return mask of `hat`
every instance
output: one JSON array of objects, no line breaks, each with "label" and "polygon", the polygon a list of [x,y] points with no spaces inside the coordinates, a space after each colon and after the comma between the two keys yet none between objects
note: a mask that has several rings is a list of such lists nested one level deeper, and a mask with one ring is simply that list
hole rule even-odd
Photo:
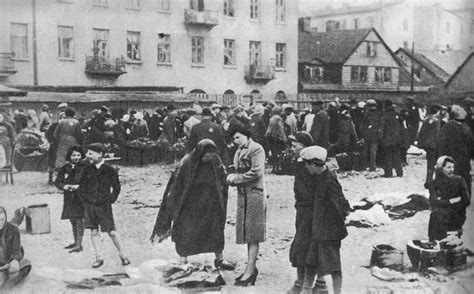
[{"label": "hat", "polygon": [[107,106],[103,105],[102,105],[100,109],[102,112],[108,112],[109,110],[109,108]]},{"label": "hat", "polygon": [[366,104],[367,106],[372,105],[377,105],[376,101],[374,99],[370,99],[366,101]]},{"label": "hat", "polygon": [[303,132],[298,132],[294,135],[291,135],[287,137],[292,141],[298,142],[306,146],[312,146],[314,143],[312,136],[308,132],[302,131]]},{"label": "hat", "polygon": [[361,101],[362,102],[358,102],[357,107],[360,108],[364,108],[366,104],[365,102]]},{"label": "hat", "polygon": [[66,103],[61,103],[58,105],[58,109],[61,108],[67,108],[68,106],[68,104]]},{"label": "hat", "polygon": [[89,150],[91,150],[98,153],[105,153],[106,151],[106,147],[101,143],[94,143],[87,146],[88,151]]},{"label": "hat", "polygon": [[202,107],[200,105],[194,104],[192,107],[192,108],[196,113],[197,114],[202,114]]},{"label": "hat", "polygon": [[298,159],[299,162],[306,161],[310,161],[315,163],[316,164],[322,165],[325,163],[327,156],[327,151],[325,148],[318,146],[311,146],[305,148],[301,150],[300,156]]},{"label": "hat", "polygon": [[131,117],[127,114],[124,114],[122,118],[121,117],[121,121],[126,122],[128,122],[130,118]]},{"label": "hat", "polygon": [[261,104],[257,104],[254,109],[254,114],[263,114],[265,109],[263,105]]},{"label": "hat", "polygon": [[49,110],[49,106],[45,104],[43,106],[42,104],[42,109],[45,110]]},{"label": "hat", "polygon": [[289,104],[283,104],[282,107],[283,110],[288,109],[293,109],[293,106]]},{"label": "hat", "polygon": [[213,110],[217,108],[221,109],[222,107],[220,104],[214,103],[211,105],[211,109]]},{"label": "hat", "polygon": [[207,108],[203,108],[202,112],[202,116],[212,116],[212,113],[210,108],[206,107]]},{"label": "hat", "polygon": [[234,127],[231,127],[230,132],[230,137],[232,137],[237,133],[239,133],[249,138],[251,138],[251,134],[250,130],[240,125],[238,125]]},{"label": "hat", "polygon": [[467,114],[466,112],[461,106],[457,105],[452,105],[451,108],[451,112],[453,113],[454,117],[454,119],[459,120],[464,120],[466,118]]}]

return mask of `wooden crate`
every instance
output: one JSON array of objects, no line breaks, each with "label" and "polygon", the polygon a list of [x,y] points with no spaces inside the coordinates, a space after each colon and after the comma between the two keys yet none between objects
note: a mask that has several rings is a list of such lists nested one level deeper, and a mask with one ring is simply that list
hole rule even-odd
[{"label": "wooden crate", "polygon": [[51,232],[50,221],[50,212],[49,208],[47,204],[41,204],[39,205],[32,205],[27,207],[26,220],[26,231],[31,234],[38,234],[49,233]]}]

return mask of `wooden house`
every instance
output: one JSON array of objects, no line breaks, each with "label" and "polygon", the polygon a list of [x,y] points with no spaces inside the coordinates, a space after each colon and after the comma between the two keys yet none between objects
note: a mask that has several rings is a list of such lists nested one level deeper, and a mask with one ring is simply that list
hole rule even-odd
[{"label": "wooden house", "polygon": [[373,27],[368,29],[343,30],[321,33],[299,32],[298,56],[299,68],[299,92],[307,92],[323,90],[354,90],[377,91],[394,91],[399,89],[399,64],[394,54]]},{"label": "wooden house", "polygon": [[457,69],[447,82],[445,86],[446,90],[450,93],[456,93],[470,95],[474,95],[474,52],[472,52],[467,58]]}]

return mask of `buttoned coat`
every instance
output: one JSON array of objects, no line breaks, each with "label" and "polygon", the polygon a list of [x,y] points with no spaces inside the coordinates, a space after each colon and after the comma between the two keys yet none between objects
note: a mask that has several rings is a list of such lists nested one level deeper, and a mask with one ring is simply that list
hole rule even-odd
[{"label": "buttoned coat", "polygon": [[263,147],[249,138],[249,142],[244,146],[238,149],[234,157],[234,165],[236,169],[236,174],[233,184],[237,186],[238,193],[237,202],[236,235],[236,240],[237,244],[261,242],[265,241],[266,237],[266,204],[264,176],[265,164],[265,153]]}]

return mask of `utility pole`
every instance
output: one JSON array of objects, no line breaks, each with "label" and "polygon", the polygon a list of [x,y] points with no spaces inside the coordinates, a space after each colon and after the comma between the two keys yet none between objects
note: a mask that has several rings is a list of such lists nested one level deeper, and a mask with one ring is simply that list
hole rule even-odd
[{"label": "utility pole", "polygon": [[33,29],[32,27],[33,35],[33,40],[32,49],[33,57],[32,55],[33,61],[33,84],[34,86],[38,86],[38,74],[37,53],[37,33],[36,28],[37,24],[36,13],[37,13],[36,8],[36,0],[32,0],[32,11]]},{"label": "utility pole", "polygon": [[414,48],[414,41],[412,44],[412,49],[411,68],[411,77],[410,82],[411,80],[410,87],[410,91],[413,92],[414,90],[414,59],[415,55]]}]

